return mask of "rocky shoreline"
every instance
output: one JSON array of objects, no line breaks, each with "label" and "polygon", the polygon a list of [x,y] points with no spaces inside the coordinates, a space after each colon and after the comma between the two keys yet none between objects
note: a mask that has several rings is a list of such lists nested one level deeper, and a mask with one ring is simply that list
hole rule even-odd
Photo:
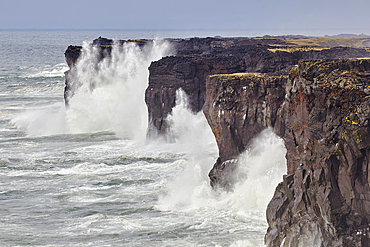
[{"label": "rocky shoreline", "polygon": [[[148,135],[166,136],[168,125],[165,120],[175,105],[176,90],[181,88],[187,93],[192,111],[196,112],[203,111],[214,134],[219,148],[219,157],[209,175],[212,186],[232,189],[233,184],[232,177],[238,156],[248,148],[253,138],[266,128],[273,128],[276,134],[284,139],[287,152],[287,174],[277,188],[274,196],[267,208],[267,219],[269,226],[265,239],[267,246],[369,246],[368,230],[370,217],[369,121],[370,113],[370,59],[359,59],[370,57],[370,51],[367,47],[370,39],[350,39],[290,37],[246,38],[216,38],[168,39],[176,55],[165,57],[151,64],[149,68],[149,83],[145,95],[149,117]],[[72,70],[80,55],[81,47],[71,45],[65,53],[67,63]],[[100,37],[92,44],[101,48],[101,59],[108,56],[114,41]],[[65,101],[73,96],[73,75],[66,71]],[[141,47],[152,40],[130,40],[118,42],[135,42]]]}]

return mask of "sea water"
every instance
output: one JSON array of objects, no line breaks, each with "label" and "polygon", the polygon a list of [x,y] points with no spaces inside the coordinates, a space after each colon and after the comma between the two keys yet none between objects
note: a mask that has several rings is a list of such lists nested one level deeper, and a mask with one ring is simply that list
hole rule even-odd
[{"label": "sea water", "polygon": [[[165,37],[182,38],[195,36],[202,37],[220,34],[216,32],[166,31],[0,31],[0,246],[248,246],[263,246],[263,239],[267,228],[265,209],[286,169],[284,143],[269,130],[264,131],[253,143],[252,148],[241,155],[237,182],[233,192],[213,191],[209,184],[208,173],[217,159],[218,151],[215,139],[202,113],[194,114],[188,110],[186,94],[180,89],[177,93],[176,105],[168,119],[173,140],[169,143],[159,139],[146,140],[147,110],[144,100],[144,92],[148,82],[148,67],[150,63],[172,53],[171,46],[160,39]],[[153,45],[141,49],[135,45],[115,46],[111,61],[102,62],[98,71],[92,69],[95,52],[87,43],[100,36],[119,39],[158,38]],[[70,107],[66,109],[63,98],[64,74],[68,67],[64,59],[64,50],[70,45],[83,45],[83,54],[77,66],[80,86],[70,101]],[[224,36],[248,36],[240,32],[219,33]]]}]

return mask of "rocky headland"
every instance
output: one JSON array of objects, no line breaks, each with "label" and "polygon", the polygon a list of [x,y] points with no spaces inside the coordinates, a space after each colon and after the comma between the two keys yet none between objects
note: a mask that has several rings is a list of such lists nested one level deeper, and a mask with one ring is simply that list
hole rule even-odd
[{"label": "rocky headland", "polygon": [[346,47],[328,47],[330,44],[323,42],[325,47],[316,46],[312,44],[306,45],[295,44],[296,40],[270,39],[246,39],[209,38],[205,39],[192,39],[183,41],[187,47],[193,47],[193,49],[178,50],[180,45],[174,45],[177,55],[165,57],[158,61],[152,63],[149,68],[150,74],[148,87],[146,91],[145,98],[148,107],[149,115],[149,135],[158,134],[165,135],[168,126],[166,119],[175,104],[176,90],[181,87],[187,93],[191,109],[195,112],[201,111],[206,99],[206,81],[208,76],[216,74],[243,73],[267,73],[277,75],[287,75],[292,66],[296,65],[302,59],[350,58],[365,57],[370,55],[369,51],[364,48]]},{"label": "rocky headland", "polygon": [[221,75],[210,76],[207,81],[207,97],[203,110],[215,136],[219,149],[219,157],[209,175],[212,186],[232,189],[234,174],[236,168],[238,155],[247,149],[252,139],[265,129],[269,127],[273,128],[276,134],[283,138],[287,151],[287,174],[277,188],[274,196],[267,208],[267,218],[269,226],[265,239],[267,246],[369,246],[370,189],[369,148],[370,144],[369,131],[370,105],[370,59],[328,59],[326,60],[301,60],[297,66],[292,68],[288,76],[274,76],[254,73]]},{"label": "rocky headland", "polygon": [[298,246],[302,244],[306,246],[313,246],[321,243],[321,246],[369,246],[370,194],[369,150],[370,144],[369,132],[370,104],[370,59],[348,60],[342,59],[337,60],[300,61],[299,65],[291,70],[286,85],[286,97],[279,111],[279,134],[283,137],[287,151],[287,173],[282,183],[278,185],[274,196],[267,208],[267,217],[269,228],[266,237],[267,246]]},{"label": "rocky headland", "polygon": [[[241,153],[248,149],[252,139],[266,128],[271,128],[284,140],[287,151],[287,174],[277,187],[273,198],[267,207],[267,219],[269,226],[265,239],[267,246],[369,246],[370,194],[369,162],[370,64],[369,59],[355,59],[370,57],[369,38],[346,39],[326,38],[307,38],[294,37],[174,39],[167,40],[171,44],[175,55],[166,57],[152,63],[149,68],[149,80],[145,95],[149,117],[148,135],[166,135],[168,126],[166,119],[175,105],[177,89],[182,88],[188,95],[191,109],[195,112],[203,111],[214,134],[219,148],[219,157],[209,175],[213,188],[220,187],[232,190],[233,184],[232,176],[237,164],[236,160]],[[81,47],[69,46],[65,54],[67,63],[72,70],[81,52]],[[113,40],[99,38],[92,44],[101,48],[101,59],[110,55]],[[66,103],[73,94],[73,78],[67,71],[65,95]],[[118,41],[121,42],[136,42],[140,47],[151,40]]]},{"label": "rocky headland", "polygon": [[233,174],[237,164],[236,160],[239,154],[247,149],[253,138],[268,127],[274,128],[275,133],[284,139],[287,152],[287,174],[277,188],[274,196],[267,208],[267,218],[269,226],[265,241],[268,246],[369,246],[370,208],[370,160],[369,156],[370,138],[369,132],[370,106],[370,59],[344,59],[328,60],[301,60],[297,66],[292,68],[288,76],[275,76],[253,73],[210,76],[207,81],[207,96],[203,110],[215,136],[218,144],[220,156],[209,175],[212,185],[228,189],[232,188]]},{"label": "rocky headland", "polygon": [[[346,58],[369,57],[369,52],[365,49],[369,44],[370,39],[345,39],[313,38],[309,39],[301,36],[285,36],[277,38],[273,37],[255,38],[223,38],[219,37],[207,38],[173,39],[165,39],[171,46],[174,55],[163,58],[151,64],[149,68],[150,74],[148,87],[145,94],[145,100],[148,106],[149,118],[149,124],[148,135],[165,135],[168,127],[166,119],[175,104],[176,90],[181,87],[188,95],[191,109],[195,112],[201,111],[205,101],[206,93],[206,80],[209,75],[220,74],[253,72],[260,73],[272,73],[282,75],[287,75],[291,67],[297,64],[299,60],[305,59]],[[65,53],[66,60],[70,68],[66,73],[65,101],[68,105],[68,99],[73,95],[74,87],[78,86],[73,83],[75,75],[71,72],[81,53],[82,46],[69,46]],[[133,42],[141,46],[153,41],[151,40],[127,40],[115,41],[100,37],[93,41],[92,45],[101,49],[99,60],[109,56],[114,42],[121,44],[128,42]]]}]

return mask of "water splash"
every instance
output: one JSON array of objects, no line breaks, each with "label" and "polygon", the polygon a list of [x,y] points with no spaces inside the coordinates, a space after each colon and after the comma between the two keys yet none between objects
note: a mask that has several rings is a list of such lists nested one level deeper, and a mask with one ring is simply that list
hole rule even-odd
[{"label": "water splash", "polygon": [[176,92],[176,104],[172,111],[168,116],[166,120],[169,125],[169,133],[170,139],[174,140],[176,143],[187,147],[183,147],[192,158],[197,159],[201,158],[205,156],[205,150],[213,150],[217,149],[215,138],[207,121],[202,111],[194,113],[190,110],[189,101],[187,96],[183,89],[179,88]]},{"label": "water splash", "polygon": [[253,142],[251,148],[238,158],[239,167],[235,176],[237,181],[233,192],[215,191],[210,187],[208,174],[216,160],[218,153],[216,141],[203,113],[194,114],[189,109],[186,94],[180,89],[176,94],[176,105],[167,119],[170,126],[170,131],[175,140],[175,145],[180,146],[185,153],[184,157],[176,162],[176,172],[166,182],[166,189],[159,196],[155,208],[161,211],[166,211],[176,214],[180,219],[184,215],[191,215],[192,219],[197,219],[194,223],[196,230],[219,229],[220,234],[232,234],[237,241],[229,244],[233,246],[263,246],[263,240],[267,227],[265,212],[267,204],[272,197],[276,186],[281,180],[286,171],[285,158],[286,151],[282,140],[274,134],[271,129],[264,130]]},{"label": "water splash", "polygon": [[29,72],[24,75],[20,76],[22,78],[49,78],[60,77],[64,77],[64,72],[68,70],[68,68],[67,64],[63,63],[61,63],[53,66],[47,65],[46,65],[41,68],[36,68],[34,67],[28,68]]},{"label": "water splash", "polygon": [[251,148],[245,151],[238,159],[238,165],[235,174],[237,183],[236,183],[233,194],[238,195],[237,197],[231,198],[232,204],[238,207],[255,208],[265,209],[268,203],[271,199],[278,183],[282,181],[282,177],[286,172],[286,161],[285,157],[286,151],[283,140],[274,134],[273,129],[267,129],[263,131],[252,141]]},{"label": "water splash", "polygon": [[258,137],[254,139],[249,150],[245,151],[238,159],[238,168],[235,173],[236,184],[233,192],[229,193],[221,191],[216,192],[212,190],[209,184],[208,172],[210,171],[217,157],[217,146],[214,137],[202,112],[195,114],[190,111],[188,105],[188,100],[184,91],[180,89],[176,93],[176,105],[167,119],[170,126],[170,134],[174,138],[176,143],[182,145],[183,150],[186,150],[186,156],[183,162],[184,170],[175,177],[173,181],[168,184],[168,194],[159,198],[158,208],[162,210],[188,210],[197,209],[201,207],[227,208],[242,209],[265,209],[268,203],[272,197],[276,186],[281,180],[286,171],[286,163],[285,156],[286,150],[282,139],[276,136],[271,128],[264,130]]},{"label": "water splash", "polygon": [[144,95],[148,82],[148,68],[151,62],[170,54],[171,50],[167,42],[155,40],[142,48],[133,43],[114,44],[110,55],[99,62],[99,49],[84,42],[81,56],[76,65],[70,73],[73,79],[74,94],[69,100],[69,109],[65,109],[62,105],[57,111],[54,106],[47,106],[42,109],[32,109],[13,118],[12,122],[18,127],[26,130],[29,136],[37,136],[57,134],[69,134],[105,131],[111,131],[123,138],[141,140],[145,138],[147,123],[147,109],[144,99]]},{"label": "water splash", "polygon": [[[286,171],[285,148],[282,139],[276,136],[271,129],[264,130],[253,142],[250,149],[238,157],[238,168],[236,172],[236,183],[233,192],[219,191],[213,190],[209,183],[208,173],[217,159],[217,146],[213,135],[202,113],[194,114],[189,110],[185,93],[181,89],[177,94],[176,106],[167,120],[170,124],[171,133],[175,138],[177,144],[181,144],[186,153],[185,157],[178,166],[178,172],[173,176],[173,180],[167,182],[166,192],[160,195],[155,208],[162,211],[169,211],[179,215],[190,214],[199,221],[198,229],[204,229],[222,226],[222,230],[231,233],[238,231],[239,240],[231,244],[231,246],[263,246],[263,237],[267,228],[265,217],[265,209],[272,197],[276,186],[281,180]],[[242,236],[252,236],[244,240]],[[241,230],[249,233],[242,235]],[[222,222],[228,221],[227,225]]]}]

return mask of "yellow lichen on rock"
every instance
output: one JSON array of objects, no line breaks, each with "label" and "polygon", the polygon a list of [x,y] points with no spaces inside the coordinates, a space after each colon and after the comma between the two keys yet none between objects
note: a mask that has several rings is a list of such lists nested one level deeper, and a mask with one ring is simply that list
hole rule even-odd
[{"label": "yellow lichen on rock", "polygon": [[268,51],[275,53],[279,51],[280,52],[286,52],[290,53],[298,51],[302,52],[313,51],[320,51],[325,50],[330,48],[326,48],[315,46],[274,46],[270,48],[268,48]]},{"label": "yellow lichen on rock", "polygon": [[369,46],[367,44],[370,40],[370,39],[362,38],[313,38],[309,39],[285,39],[284,41],[288,44],[293,44],[301,46],[316,46],[328,48],[335,47],[350,47],[365,48]]}]

